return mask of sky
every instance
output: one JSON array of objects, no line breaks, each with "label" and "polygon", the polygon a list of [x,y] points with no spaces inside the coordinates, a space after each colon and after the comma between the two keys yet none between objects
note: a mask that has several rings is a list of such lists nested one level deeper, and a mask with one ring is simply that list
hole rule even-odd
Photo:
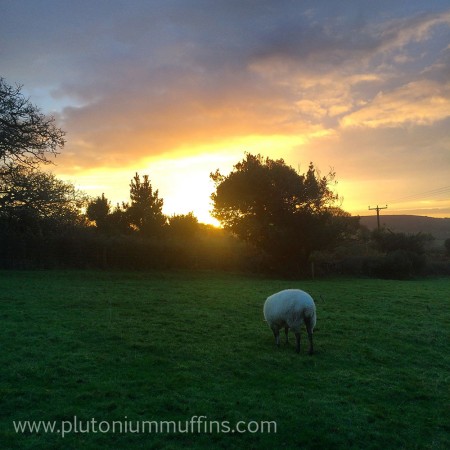
[{"label": "sky", "polygon": [[203,222],[212,222],[210,196],[215,188],[208,175],[218,169],[225,175],[249,152],[284,161],[304,174],[311,160],[323,175],[334,170],[342,208],[352,214],[369,215],[368,207],[389,206],[382,214],[415,214],[450,218],[450,2],[446,1],[360,0],[125,0],[0,0],[0,74],[10,84],[21,84],[23,93],[47,115],[53,115],[59,127],[66,131],[66,145],[48,170],[94,197],[103,194],[114,203],[129,200],[129,183],[135,172],[147,175],[164,202],[164,211],[167,215],[193,213]]}]

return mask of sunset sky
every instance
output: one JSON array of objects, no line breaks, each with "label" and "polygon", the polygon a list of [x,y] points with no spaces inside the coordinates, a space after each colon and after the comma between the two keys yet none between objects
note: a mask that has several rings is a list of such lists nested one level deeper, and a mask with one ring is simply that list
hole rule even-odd
[{"label": "sunset sky", "polygon": [[129,200],[129,183],[135,172],[149,175],[153,188],[159,190],[166,214],[193,212],[202,222],[209,222],[210,195],[214,188],[208,174],[218,168],[225,174],[248,152],[284,159],[291,166],[305,173],[311,160],[325,175],[331,168],[336,172],[338,194],[343,197],[342,208],[353,214],[369,215],[368,207],[389,205],[386,213],[450,217],[450,1],[278,0],[88,0],[0,0],[0,74],[10,84],[21,84],[26,95],[47,114],[55,115],[58,125],[67,132],[67,143],[50,170],[93,196],[104,194],[114,203]]}]

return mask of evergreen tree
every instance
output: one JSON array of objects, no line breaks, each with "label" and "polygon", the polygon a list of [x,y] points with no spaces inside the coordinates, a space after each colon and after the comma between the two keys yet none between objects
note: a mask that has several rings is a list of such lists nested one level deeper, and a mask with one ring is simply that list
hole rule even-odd
[{"label": "evergreen tree", "polygon": [[166,218],[162,211],[163,203],[163,199],[160,199],[158,190],[153,191],[148,175],[144,175],[142,182],[137,172],[130,183],[130,193],[131,205],[126,205],[126,209],[129,221],[132,227],[144,235],[149,236],[159,234],[166,223]]}]

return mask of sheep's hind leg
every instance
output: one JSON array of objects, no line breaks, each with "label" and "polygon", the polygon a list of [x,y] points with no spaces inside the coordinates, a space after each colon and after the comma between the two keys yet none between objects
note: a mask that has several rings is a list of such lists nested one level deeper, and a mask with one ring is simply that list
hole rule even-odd
[{"label": "sheep's hind leg", "polygon": [[285,338],[286,336],[285,344],[287,345],[289,341],[288,337],[289,327],[287,326],[285,326]]},{"label": "sheep's hind leg", "polygon": [[299,353],[300,353],[300,332],[295,332],[296,342],[296,352]]},{"label": "sheep's hind leg", "polygon": [[309,320],[305,320],[306,329],[308,334],[309,346],[309,355],[312,355],[313,353],[313,333],[311,323],[312,322],[308,319]]}]

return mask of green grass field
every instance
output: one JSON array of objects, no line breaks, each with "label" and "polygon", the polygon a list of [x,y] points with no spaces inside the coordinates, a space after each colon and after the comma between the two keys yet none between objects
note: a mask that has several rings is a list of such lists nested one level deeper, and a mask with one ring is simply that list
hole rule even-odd
[{"label": "green grass field", "polygon": [[[1,360],[0,448],[40,449],[151,448],[157,449],[210,448],[413,449],[449,449],[450,445],[450,279],[435,279],[403,282],[367,279],[345,279],[310,281],[292,281],[254,278],[228,274],[184,272],[158,273],[52,272],[0,272]],[[303,331],[301,355],[294,353],[294,335],[289,346],[275,347],[272,333],[263,319],[262,308],[266,296],[289,286],[307,290],[316,300],[318,314],[314,357],[307,356],[307,335]],[[111,433],[112,422],[129,421],[134,431],[139,421],[171,421],[183,424],[193,420],[192,432],[119,432]],[[54,421],[57,428],[73,426],[74,416],[82,425],[75,433],[15,432],[18,421]],[[253,432],[260,421],[276,421],[277,433]],[[230,432],[217,432],[217,425],[204,434],[205,421],[228,422]],[[231,431],[240,420],[252,426],[245,434]],[[205,416],[198,432],[195,416]]]}]

